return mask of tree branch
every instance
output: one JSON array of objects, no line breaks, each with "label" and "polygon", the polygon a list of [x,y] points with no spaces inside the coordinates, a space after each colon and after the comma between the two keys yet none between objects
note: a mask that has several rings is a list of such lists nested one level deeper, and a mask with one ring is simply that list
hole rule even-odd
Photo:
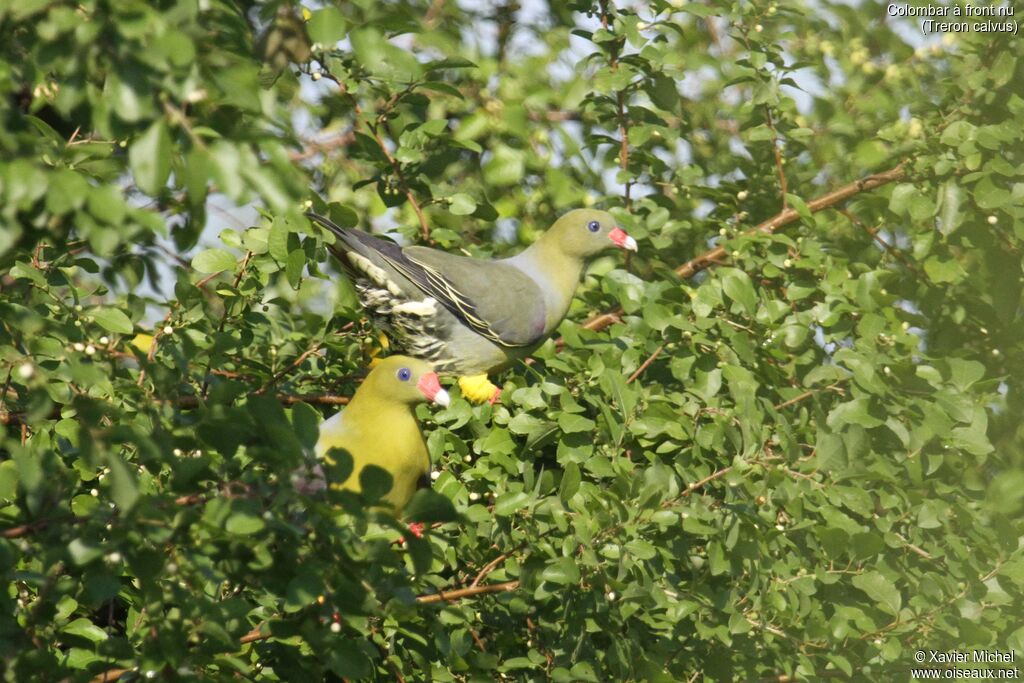
[{"label": "tree branch", "polygon": [[452,602],[464,598],[473,597],[486,594],[512,591],[518,589],[520,585],[519,579],[496,584],[481,585],[445,592],[439,592],[435,594],[425,595],[417,597],[417,601],[421,603]]},{"label": "tree branch", "polygon": [[[892,169],[857,180],[809,202],[807,207],[813,214],[835,206],[856,195],[905,178],[906,174],[902,163]],[[677,267],[674,272],[680,277],[687,279],[715,264],[726,260],[728,252],[724,246],[718,246],[693,259]],[[750,230],[747,234],[765,233],[769,234],[798,220],[800,215],[792,208],[788,208]],[[611,310],[594,316],[582,324],[583,328],[595,331],[600,331],[619,321],[623,312],[621,306]],[[561,338],[555,342],[561,347],[565,343]]]}]

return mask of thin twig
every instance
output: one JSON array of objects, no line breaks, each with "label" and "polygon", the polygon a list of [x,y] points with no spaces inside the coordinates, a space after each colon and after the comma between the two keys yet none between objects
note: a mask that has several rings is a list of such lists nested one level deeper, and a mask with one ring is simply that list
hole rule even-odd
[{"label": "thin twig", "polygon": [[481,580],[494,570],[498,565],[509,557],[510,553],[502,553],[484,566],[476,576],[469,586],[472,588],[477,586]]},{"label": "thin twig", "polygon": [[290,372],[297,368],[310,356],[317,352],[322,347],[322,342],[317,342],[301,354],[290,364],[285,368],[274,375],[258,390],[254,393],[261,394],[274,385]]},{"label": "thin twig", "polygon": [[463,598],[474,597],[480,595],[512,591],[518,589],[520,585],[520,580],[512,580],[503,583],[483,585],[448,591],[440,591],[434,594],[425,595],[417,597],[417,601],[421,603],[452,602]]},{"label": "thin twig", "polygon": [[[857,180],[809,202],[807,207],[812,214],[835,206],[856,195],[905,178],[906,174],[902,163],[892,169]],[[675,273],[683,279],[688,279],[711,266],[727,260],[728,252],[724,246],[718,246],[676,268]],[[794,209],[789,208],[749,230],[747,234],[765,233],[769,234],[798,220],[800,216]],[[620,320],[624,311],[620,306],[611,310],[594,316],[581,325],[585,329],[599,331]],[[560,338],[555,343],[560,346],[564,345],[564,339]]]},{"label": "thin twig", "polygon": [[627,380],[626,383],[629,384],[636,380],[653,362],[664,350],[666,345],[663,342],[637,369]]}]

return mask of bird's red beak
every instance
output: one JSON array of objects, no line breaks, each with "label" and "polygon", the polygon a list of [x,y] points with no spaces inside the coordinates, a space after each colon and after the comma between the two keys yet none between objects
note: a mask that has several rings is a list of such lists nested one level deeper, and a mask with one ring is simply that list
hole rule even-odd
[{"label": "bird's red beak", "polygon": [[620,227],[616,227],[609,232],[609,237],[614,244],[619,247],[628,250],[636,252],[638,250],[638,246],[636,240],[630,236]]},{"label": "bird's red beak", "polygon": [[450,402],[450,398],[448,392],[441,387],[437,374],[433,372],[429,372],[422,375],[417,384],[417,387],[427,399],[444,407],[448,406]]}]

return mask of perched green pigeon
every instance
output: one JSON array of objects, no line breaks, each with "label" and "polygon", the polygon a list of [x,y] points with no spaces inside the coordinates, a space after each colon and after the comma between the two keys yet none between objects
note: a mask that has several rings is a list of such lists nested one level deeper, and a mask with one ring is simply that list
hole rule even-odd
[{"label": "perched green pigeon", "polygon": [[458,374],[464,395],[474,401],[496,400],[501,391],[487,380],[487,374],[533,352],[554,331],[566,314],[588,259],[611,246],[637,251],[637,242],[619,227],[608,212],[578,208],[563,215],[532,246],[508,259],[482,260],[419,246],[404,247],[358,230],[342,228],[314,212],[306,215],[333,233],[337,240],[331,248],[353,280],[360,300],[380,328],[389,334],[393,347],[412,356],[429,360],[439,371]]},{"label": "perched green pigeon", "polygon": [[[429,482],[430,461],[419,425],[414,416],[414,405],[428,400],[446,407],[449,402],[448,393],[441,388],[438,378],[427,361],[403,356],[392,356],[377,362],[344,410],[325,420],[320,426],[319,438],[315,447],[316,455],[331,464],[335,464],[329,453],[336,448],[347,450],[353,460],[353,472],[345,482],[329,484],[336,488],[359,491],[359,474],[364,467],[371,464],[385,469],[393,478],[392,488],[382,501],[391,505],[396,514],[400,513],[423,481]],[[308,494],[328,486],[322,467],[313,468],[312,477],[296,476],[296,487]]]}]

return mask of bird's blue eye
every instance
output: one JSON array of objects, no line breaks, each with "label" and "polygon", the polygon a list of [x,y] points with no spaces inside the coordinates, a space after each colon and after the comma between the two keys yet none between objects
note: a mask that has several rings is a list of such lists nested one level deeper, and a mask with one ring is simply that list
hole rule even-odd
[{"label": "bird's blue eye", "polygon": [[595,221],[591,221],[587,226],[589,231],[595,233],[600,230],[600,226],[599,222]]},{"label": "bird's blue eye", "polygon": [[401,381],[408,381],[411,377],[411,371],[407,368],[402,368],[397,371],[397,378]]}]

